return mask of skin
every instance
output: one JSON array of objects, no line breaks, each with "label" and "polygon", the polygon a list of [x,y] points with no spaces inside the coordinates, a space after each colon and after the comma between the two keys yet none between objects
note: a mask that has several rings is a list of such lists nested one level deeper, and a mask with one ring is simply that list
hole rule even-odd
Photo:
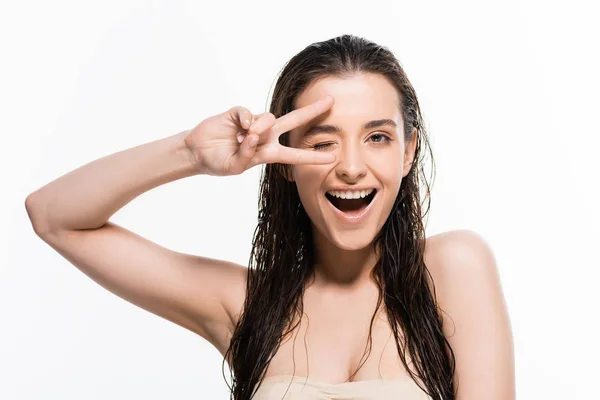
[{"label": "skin", "polygon": [[[383,77],[371,74],[362,74],[344,79],[330,77],[315,82],[299,95],[296,102],[297,109],[330,94],[335,100],[333,107],[310,123],[291,131],[290,140],[291,147],[336,153],[336,161],[332,164],[291,166],[286,178],[296,182],[301,201],[311,220],[316,254],[315,279],[305,292],[305,315],[298,329],[308,343],[308,355],[301,340],[285,342],[278,351],[267,371],[267,376],[291,374],[295,359],[294,375],[303,376],[314,376],[313,382],[344,382],[361,360],[365,341],[364,330],[374,309],[377,291],[369,276],[376,258],[372,242],[388,216],[402,180],[410,170],[416,146],[416,130],[408,143],[402,139],[403,125],[397,92]],[[514,348],[510,322],[494,255],[482,236],[467,230],[455,230],[428,237],[425,252],[425,262],[435,282],[438,303],[442,311],[444,333],[454,351],[456,362],[454,382],[458,400],[487,399],[510,400],[515,399]],[[391,331],[384,311],[376,320],[373,332],[373,355],[354,377],[353,381],[372,380],[384,376],[388,379],[398,379],[408,374],[400,363],[395,347],[390,345]],[[353,227],[346,226],[333,214],[324,193],[333,186],[353,186],[374,186],[379,192],[369,216],[361,225]],[[387,118],[397,122],[397,128],[383,127],[361,132],[360,126],[369,120]],[[342,132],[302,136],[310,127],[321,124],[338,125]],[[386,134],[393,140],[373,139],[375,134]],[[317,150],[313,146],[324,143],[331,143]]]},{"label": "skin", "polygon": [[[297,98],[296,110],[277,119],[268,114],[255,120],[248,110],[237,107],[214,118],[209,118],[192,130],[124,150],[88,163],[49,183],[28,196],[24,204],[36,234],[69,261],[101,286],[127,301],[196,333],[211,343],[224,355],[244,304],[247,272],[245,266],[226,261],[169,250],[108,220],[116,211],[144,192],[171,181],[199,174],[192,148],[202,149],[202,172],[223,175],[239,173],[250,166],[268,162],[292,163],[288,178],[296,182],[303,204],[312,221],[318,258],[315,284],[306,291],[304,301],[306,319],[299,328],[306,341],[286,341],[268,366],[267,376],[289,373],[331,383],[346,381],[360,363],[365,346],[367,329],[376,301],[376,291],[367,278],[374,262],[373,239],[389,212],[403,177],[409,172],[416,141],[401,141],[402,124],[396,91],[383,78],[371,75],[358,75],[347,79],[327,78],[314,83]],[[459,400],[483,399],[504,400],[514,399],[514,354],[511,329],[494,256],[486,242],[477,234],[465,230],[448,232],[427,238],[424,257],[435,283],[437,298],[444,320],[443,329],[456,355],[456,381]],[[377,186],[377,203],[365,223],[353,231],[335,219],[323,194],[332,185]],[[356,381],[406,376],[406,370],[399,364],[397,349],[390,342],[390,328],[383,314],[376,322],[373,331],[373,354],[352,378]],[[301,131],[322,123],[341,126],[341,133],[311,137],[310,143],[301,137]],[[394,132],[386,127],[362,132],[359,127],[368,120],[390,118],[399,124]],[[238,152],[235,119],[241,118],[253,120]],[[289,130],[292,146],[304,148],[303,152],[279,146],[277,136]],[[379,145],[372,135],[386,132],[395,137],[389,145]],[[301,107],[326,94],[332,95],[336,102],[330,110],[331,101]],[[335,162],[314,158],[318,153],[322,156],[326,152],[335,153]],[[325,142],[334,144],[317,151],[308,147]],[[251,137],[260,138],[256,146],[248,146]]]},{"label": "skin", "polygon": [[[317,260],[315,267],[315,285],[341,291],[354,291],[369,283],[369,274],[376,261],[376,254],[372,242],[387,219],[399,190],[402,180],[409,172],[414,155],[417,135],[415,129],[411,141],[406,143],[403,138],[403,123],[397,90],[383,77],[375,74],[360,74],[347,78],[327,77],[314,82],[298,96],[295,104],[298,109],[329,95],[334,97],[335,103],[329,110],[305,125],[290,131],[290,143],[292,147],[322,152],[333,152],[336,156],[336,162],[328,164],[292,165],[288,179],[296,182],[301,201],[312,223]],[[372,187],[378,190],[369,216],[358,225],[345,223],[335,216],[329,202],[324,195],[326,191],[339,186],[346,187]],[[323,124],[340,126],[341,131],[333,133],[321,132],[314,135],[304,135],[309,128]],[[363,130],[361,126],[369,120],[390,119],[396,123],[397,127],[385,126]],[[314,149],[315,145],[327,146]]]}]

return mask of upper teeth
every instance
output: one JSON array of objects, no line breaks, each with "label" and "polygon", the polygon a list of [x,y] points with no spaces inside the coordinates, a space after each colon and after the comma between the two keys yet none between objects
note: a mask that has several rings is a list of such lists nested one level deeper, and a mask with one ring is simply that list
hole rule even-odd
[{"label": "upper teeth", "polygon": [[372,193],[374,189],[366,189],[368,190],[352,191],[328,191],[327,193],[335,197],[345,199],[354,199],[363,198],[367,196]]}]

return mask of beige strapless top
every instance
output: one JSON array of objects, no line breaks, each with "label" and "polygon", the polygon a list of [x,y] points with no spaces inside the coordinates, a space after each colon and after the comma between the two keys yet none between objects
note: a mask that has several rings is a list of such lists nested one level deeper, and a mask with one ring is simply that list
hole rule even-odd
[{"label": "beige strapless top", "polygon": [[252,400],[373,400],[390,399],[415,400],[432,400],[410,377],[393,380],[368,380],[333,384],[314,381],[310,378],[290,375],[277,375],[264,378]]}]

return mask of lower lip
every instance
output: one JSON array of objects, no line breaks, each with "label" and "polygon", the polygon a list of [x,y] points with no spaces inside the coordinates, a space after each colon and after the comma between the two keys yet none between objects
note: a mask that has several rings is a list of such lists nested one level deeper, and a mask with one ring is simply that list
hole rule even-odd
[{"label": "lower lip", "polygon": [[356,224],[361,222],[366,219],[377,198],[379,194],[378,190],[374,197],[366,208],[360,211],[360,213],[355,213],[351,214],[345,213],[338,209],[327,199],[325,200],[333,210],[334,214],[341,220],[346,223]]}]

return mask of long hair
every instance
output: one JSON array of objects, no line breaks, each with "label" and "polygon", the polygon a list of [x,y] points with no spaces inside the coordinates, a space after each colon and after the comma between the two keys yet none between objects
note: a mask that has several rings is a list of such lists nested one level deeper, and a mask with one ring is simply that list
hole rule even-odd
[{"label": "long hair", "polygon": [[[325,77],[347,77],[357,73],[374,73],[386,77],[399,94],[404,125],[404,141],[410,141],[415,127],[418,139],[411,170],[403,180],[391,212],[374,242],[379,257],[371,275],[380,290],[376,310],[383,300],[401,360],[413,380],[434,400],[455,399],[452,380],[455,366],[454,353],[444,335],[432,278],[424,262],[425,236],[423,220],[430,207],[430,186],[423,171],[423,149],[431,152],[416,94],[399,62],[391,51],[366,39],[351,35],[344,35],[321,42],[313,43],[289,60],[277,80],[269,111],[277,118],[292,111],[296,98],[313,80]],[[283,170],[288,166],[274,163],[265,165],[261,175],[258,219],[248,269],[245,303],[225,356],[232,371],[231,394],[235,400],[250,400],[264,378],[267,367],[285,337],[297,327],[302,315],[305,284],[313,273],[314,259],[310,219],[302,206],[295,183],[285,179]],[[427,207],[422,215],[420,199],[420,175],[425,183]],[[407,365],[405,353],[408,349],[417,377]],[[288,145],[288,131],[280,137],[280,143]],[[373,345],[370,328],[368,344]]]}]

